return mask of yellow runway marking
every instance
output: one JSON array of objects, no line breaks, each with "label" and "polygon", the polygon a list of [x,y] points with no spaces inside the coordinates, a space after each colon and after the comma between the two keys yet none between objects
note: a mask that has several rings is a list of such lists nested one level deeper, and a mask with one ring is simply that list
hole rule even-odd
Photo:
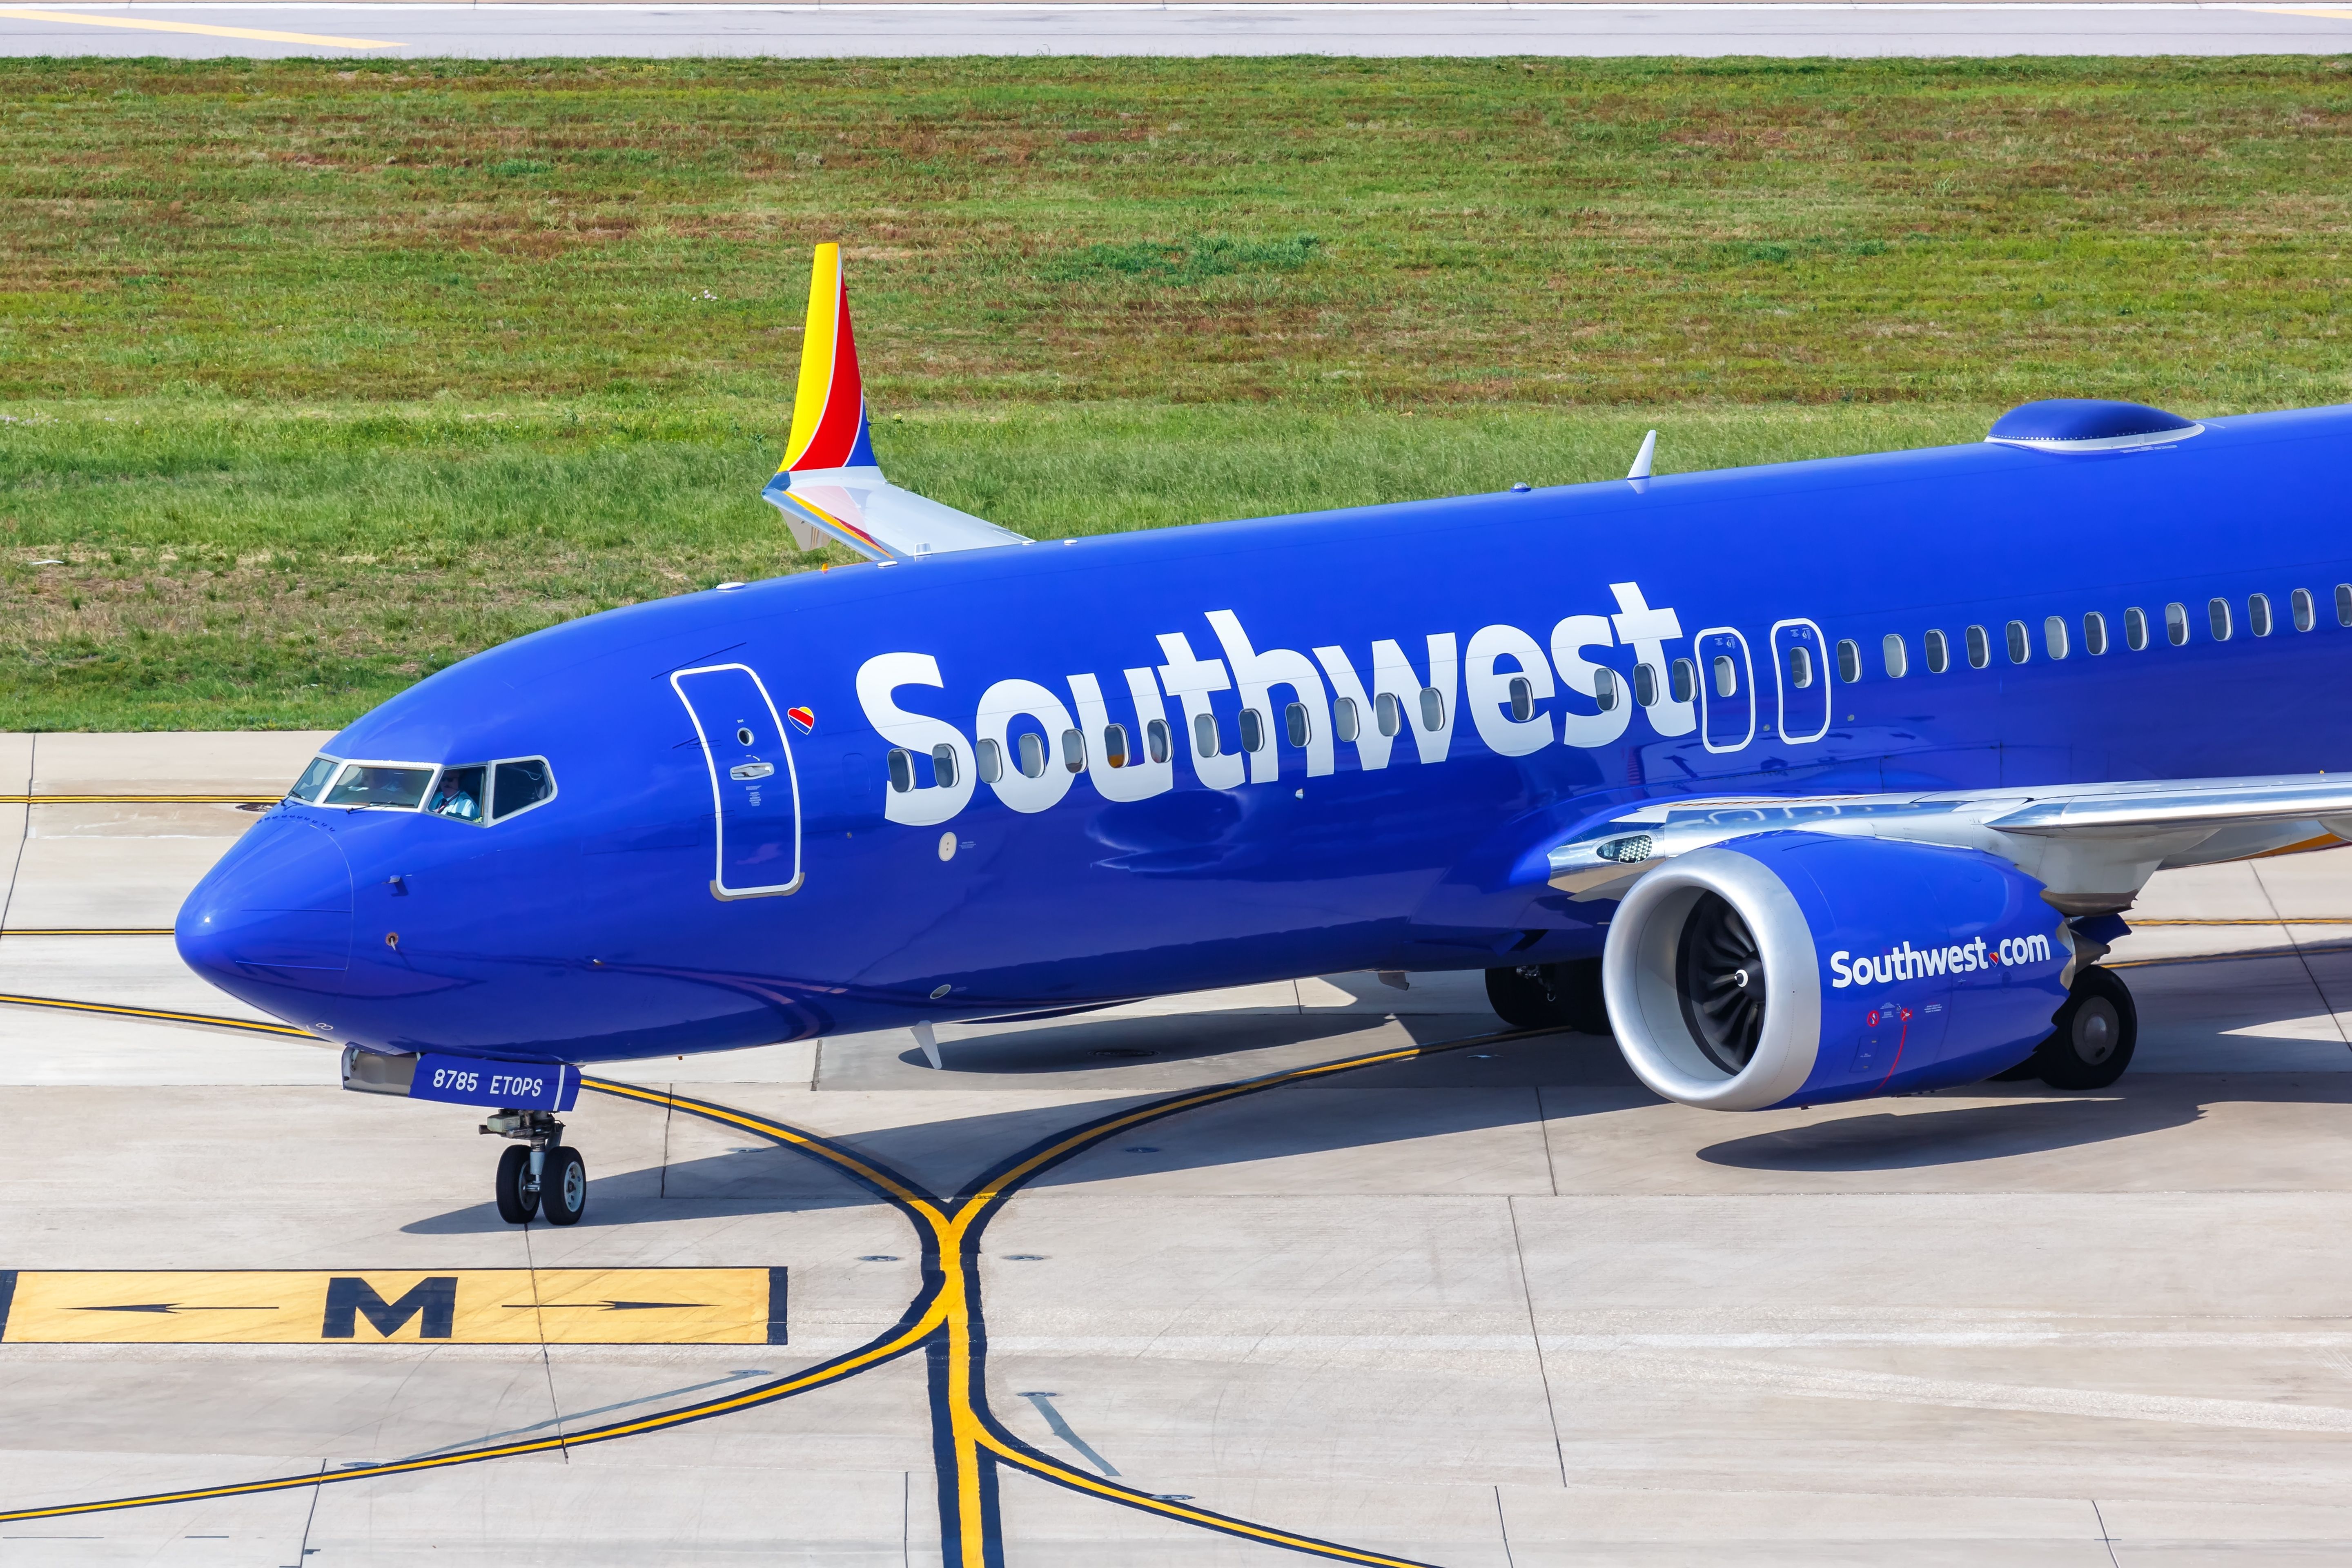
[{"label": "yellow runway marking", "polygon": [[0,1343],[173,1343],[781,1344],[784,1334],[785,1274],[780,1268],[681,1268],[305,1271],[0,1271]]},{"label": "yellow runway marking", "polygon": [[62,936],[169,936],[173,934],[173,928],[44,928],[11,927],[0,930],[0,937],[14,936],[58,937]]},{"label": "yellow runway marking", "polygon": [[[284,796],[228,794],[91,794],[36,792],[28,794],[0,794],[0,804],[43,805],[93,804],[186,804],[277,805]],[[0,16],[26,16],[34,13],[0,10]]]},{"label": "yellow runway marking", "polygon": [[0,1005],[30,1006],[104,1016],[131,1017],[269,1034],[323,1044],[320,1037],[310,1031],[279,1023],[242,1019],[154,1008],[145,1008],[19,994],[0,994]]},{"label": "yellow runway marking", "polygon": [[241,28],[194,23],[136,18],[47,10],[0,8],[0,17],[45,22],[56,22],[132,29],[341,47],[373,48],[404,47],[401,43],[264,29]]},{"label": "yellow runway marking", "polygon": [[2302,16],[2318,17],[2352,20],[2352,10],[2323,8],[2291,7],[2261,7],[2269,14]]}]

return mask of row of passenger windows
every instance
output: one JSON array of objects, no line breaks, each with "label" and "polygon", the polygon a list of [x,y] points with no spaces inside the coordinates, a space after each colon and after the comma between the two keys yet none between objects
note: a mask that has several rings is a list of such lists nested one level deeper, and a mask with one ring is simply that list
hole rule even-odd
[{"label": "row of passenger windows", "polygon": [[[2203,607],[2207,634],[2215,642],[2231,641],[2238,628],[2235,605],[2228,598],[2213,597]],[[2053,615],[2042,619],[2041,641],[2046,658],[2063,661],[2073,651],[2073,628],[2064,616]],[[2273,603],[2268,595],[2253,594],[2244,603],[2244,629],[2254,637],[2268,637],[2276,629]],[[1955,649],[1944,630],[1928,628],[1921,637],[1925,667],[1929,673],[1942,674],[1952,667]],[[2081,651],[2091,657],[2109,652],[2111,631],[2107,616],[2094,610],[2080,617]],[[2034,637],[2026,621],[2011,620],[2001,630],[2002,649],[2011,664],[2023,665],[2032,658]],[[2151,645],[2153,628],[2147,612],[2136,605],[2123,611],[2121,630],[2124,647],[2142,652]],[[1970,625],[1960,633],[1960,649],[1971,668],[1984,668],[1992,662],[1992,640],[1985,626]],[[2188,605],[2174,601],[2162,608],[2163,637],[2174,647],[2191,641],[2193,618]],[[1899,679],[1909,672],[1910,650],[1903,633],[1888,633],[1882,638],[1882,660],[1887,676]],[[2315,599],[2310,590],[2296,588],[2288,597],[2288,615],[2294,631],[2309,632],[2317,625]],[[1860,648],[1851,638],[1837,644],[1838,673],[1847,683],[1860,680],[1862,674]],[[2335,587],[2334,606],[2338,626],[2352,626],[2352,583]],[[1796,647],[1790,652],[1801,657],[1806,650]]]},{"label": "row of passenger windows", "polygon": [[419,811],[479,826],[510,817],[552,797],[556,790],[550,767],[544,758],[510,759],[490,763],[446,765],[345,761],[322,755],[314,759],[288,793],[290,799],[320,806]]},{"label": "row of passenger windows", "polygon": [[[1152,720],[1143,727],[1142,752],[1136,752],[1126,725],[1106,724],[1101,734],[1102,755],[1107,765],[1117,769],[1148,760],[1156,765],[1170,761],[1172,734],[1165,720]],[[1024,777],[1041,777],[1050,765],[1045,737],[1034,730],[1015,736],[1013,764]],[[1374,700],[1372,719],[1381,735],[1394,737],[1406,728],[1406,708],[1393,693],[1382,692]],[[1260,752],[1271,742],[1266,718],[1254,708],[1244,708],[1237,722],[1242,752]],[[974,746],[979,781],[994,784],[1004,775],[1007,758],[996,740],[983,737]],[[1228,754],[1214,716],[1203,712],[1193,719],[1193,750],[1202,758]],[[1338,741],[1352,742],[1361,734],[1361,715],[1355,700],[1342,697],[1332,704],[1333,734]],[[1283,710],[1284,736],[1293,747],[1305,748],[1312,738],[1312,720],[1306,703],[1292,702]],[[1084,773],[1088,763],[1087,737],[1079,729],[1064,730],[1059,741],[1060,763],[1071,773]],[[905,794],[917,786],[913,752],[893,748],[886,757],[891,789]],[[1433,732],[1445,728],[1444,694],[1423,688],[1415,701],[1423,727]],[[934,782],[943,788],[957,783],[956,749],[942,744],[930,752]],[[1532,713],[1532,689],[1523,677],[1511,682],[1512,708]]]}]

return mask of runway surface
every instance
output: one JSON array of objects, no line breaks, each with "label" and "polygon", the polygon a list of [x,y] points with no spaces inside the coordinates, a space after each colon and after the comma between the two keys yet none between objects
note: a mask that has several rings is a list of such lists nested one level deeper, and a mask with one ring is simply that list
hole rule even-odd
[{"label": "runway surface", "polygon": [[1714,56],[1879,57],[2334,54],[2352,50],[2352,7],[2105,4],[2059,5],[316,5],[270,0],[270,4],[63,5],[0,8],[0,54],[184,58],[338,56],[506,58],[569,56],[836,58],[987,55]]},{"label": "runway surface", "polygon": [[500,1224],[471,1112],[342,1093],[332,1050],[215,994],[179,967],[163,934],[181,897],[323,736],[0,736],[0,1563],[698,1564],[740,1557],[812,1564],[1445,1563],[1486,1568],[1602,1564],[2137,1564],[2339,1559],[2352,1547],[2352,1261],[2341,1244],[2352,1179],[2340,1150],[2352,1103],[2352,849],[2161,876],[2119,950],[2145,1030],[2133,1074],[2093,1097],[2000,1085],[1822,1110],[1733,1117],[1661,1104],[1633,1082],[1606,1040],[1497,1035],[1475,976],[1322,976],[1034,1025],[944,1029],[942,1072],[900,1034],[608,1066],[567,1122],[593,1177],[587,1220],[569,1231]]}]

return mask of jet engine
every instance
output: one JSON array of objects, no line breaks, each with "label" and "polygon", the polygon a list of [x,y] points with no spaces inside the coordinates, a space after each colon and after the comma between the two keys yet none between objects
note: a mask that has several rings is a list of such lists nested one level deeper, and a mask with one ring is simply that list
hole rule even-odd
[{"label": "jet engine", "polygon": [[2022,1061],[2049,1033],[2073,978],[2073,937],[2036,881],[2005,861],[1977,850],[1779,830],[1736,838],[1671,859],[1634,884],[1612,921],[1602,964],[1602,986],[1617,1038],[1632,1068],[1654,1092],[1685,1104],[1728,1110],[1851,1100],[1976,1082]]}]

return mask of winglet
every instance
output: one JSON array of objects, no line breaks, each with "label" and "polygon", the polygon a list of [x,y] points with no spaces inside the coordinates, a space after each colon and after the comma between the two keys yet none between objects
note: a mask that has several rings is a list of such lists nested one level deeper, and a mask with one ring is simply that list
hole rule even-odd
[{"label": "winglet", "polygon": [[874,560],[887,562],[1028,542],[1006,530],[889,483],[879,469],[872,445],[837,244],[827,243],[815,249],[806,329],[787,458],[761,493],[782,511],[797,544],[805,551],[834,541]]},{"label": "winglet", "polygon": [[837,243],[816,246],[795,404],[786,457],[778,472],[875,466],[863,388]]}]

